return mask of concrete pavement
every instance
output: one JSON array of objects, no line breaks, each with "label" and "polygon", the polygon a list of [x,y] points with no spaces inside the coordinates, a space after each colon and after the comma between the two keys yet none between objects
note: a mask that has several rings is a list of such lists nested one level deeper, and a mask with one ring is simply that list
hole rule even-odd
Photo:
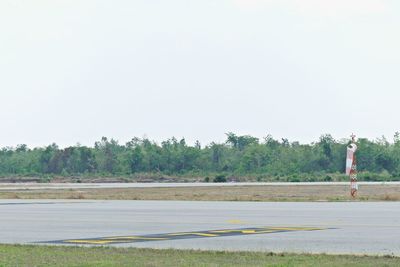
[{"label": "concrete pavement", "polygon": [[[35,243],[65,240],[79,240],[127,237],[139,237],[162,234],[197,233],[208,233],[212,236],[202,236],[194,235],[179,239],[152,240],[145,242],[102,243],[104,245],[161,248],[195,249],[290,252],[365,254],[391,254],[400,256],[400,202],[358,202],[326,203],[306,202],[302,203],[258,202],[205,202],[183,201],[103,201],[41,200],[0,200],[0,243]],[[244,233],[223,235],[211,230],[238,230],[251,229]],[[288,228],[288,231],[271,231],[271,228]],[[254,229],[264,228],[265,233],[254,233]],[[308,230],[303,228],[317,228],[317,230]]]}]

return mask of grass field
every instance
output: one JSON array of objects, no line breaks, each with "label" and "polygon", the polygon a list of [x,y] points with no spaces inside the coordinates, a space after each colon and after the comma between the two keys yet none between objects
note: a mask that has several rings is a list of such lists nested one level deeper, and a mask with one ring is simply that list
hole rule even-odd
[{"label": "grass field", "polygon": [[[219,187],[187,187],[165,188],[134,188],[112,189],[68,189],[58,190],[54,189],[42,190],[20,190],[0,191],[0,199],[102,199],[109,200],[113,199],[118,200],[168,200],[223,201],[348,201],[353,200],[349,195],[349,190],[348,186],[338,185],[323,185],[319,186],[307,185],[294,185],[276,186],[270,185],[268,186],[241,186]],[[364,185],[360,187],[357,201],[400,201],[400,185]]]},{"label": "grass field", "polygon": [[93,266],[322,266],[375,266],[400,266],[400,258],[388,256],[379,257],[369,256],[327,255],[322,254],[318,255],[302,254],[281,254],[254,252],[218,252],[202,251],[180,250],[162,250],[127,248],[95,247],[96,248],[77,247],[4,245],[0,245],[0,266]]}]

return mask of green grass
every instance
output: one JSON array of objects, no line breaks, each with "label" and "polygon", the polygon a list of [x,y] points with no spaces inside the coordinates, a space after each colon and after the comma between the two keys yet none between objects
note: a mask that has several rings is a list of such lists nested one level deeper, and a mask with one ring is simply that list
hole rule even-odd
[{"label": "green grass", "polygon": [[322,254],[317,255],[305,254],[282,254],[251,252],[219,252],[184,250],[162,250],[127,248],[101,247],[80,247],[46,246],[20,245],[0,245],[0,266],[102,266],[322,266],[395,266],[400,266],[400,258],[386,256],[382,257],[366,256],[328,255]]}]

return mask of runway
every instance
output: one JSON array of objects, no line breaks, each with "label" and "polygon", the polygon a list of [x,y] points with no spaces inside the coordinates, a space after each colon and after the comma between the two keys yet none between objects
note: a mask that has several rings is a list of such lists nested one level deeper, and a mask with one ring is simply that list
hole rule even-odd
[{"label": "runway", "polygon": [[293,252],[348,254],[389,254],[400,256],[400,202],[328,202],[324,203],[312,202],[205,202],[183,201],[145,201],[29,200],[0,200],[0,243],[47,244],[79,244],[160,248],[254,251]]}]

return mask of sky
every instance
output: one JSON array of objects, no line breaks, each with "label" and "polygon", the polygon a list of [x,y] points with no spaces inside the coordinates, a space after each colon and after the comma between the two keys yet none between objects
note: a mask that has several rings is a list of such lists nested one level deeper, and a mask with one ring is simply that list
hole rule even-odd
[{"label": "sky", "polygon": [[31,147],[42,146],[55,142],[62,147],[77,144],[92,145],[103,136],[116,139],[123,143],[134,137],[147,137],[158,142],[174,136],[178,138],[186,137],[188,144],[198,140],[203,144],[224,141],[226,132],[251,135],[261,138],[269,134],[278,139],[283,138],[304,143],[316,142],[321,134],[330,133],[336,139],[347,138],[352,132],[361,137],[374,139],[384,135],[391,141],[395,132],[400,130],[399,102],[400,98],[400,2],[392,0],[337,0],[333,1],[313,0],[151,0],[0,0],[0,147],[27,144]]}]

